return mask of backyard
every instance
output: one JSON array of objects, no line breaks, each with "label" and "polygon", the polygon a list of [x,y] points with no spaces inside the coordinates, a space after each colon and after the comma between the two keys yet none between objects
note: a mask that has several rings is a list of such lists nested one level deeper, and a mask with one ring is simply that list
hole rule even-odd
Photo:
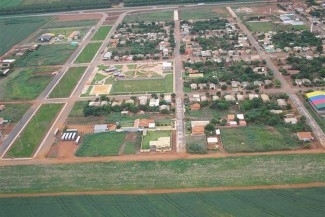
[{"label": "backyard", "polygon": [[150,149],[149,142],[152,141],[158,140],[158,138],[163,137],[171,137],[171,131],[162,130],[160,131],[147,131],[146,135],[143,135],[143,138],[141,148],[144,149]]},{"label": "backyard", "polygon": [[88,43],[84,48],[77,58],[76,57],[75,63],[87,63],[91,62],[101,45],[101,43]]}]

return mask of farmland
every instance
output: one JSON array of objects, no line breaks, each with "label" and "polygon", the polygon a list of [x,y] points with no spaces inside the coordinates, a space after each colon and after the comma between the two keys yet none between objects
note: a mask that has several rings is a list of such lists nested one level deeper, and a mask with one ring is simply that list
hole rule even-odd
[{"label": "farmland", "polygon": [[[91,195],[69,196],[45,197],[0,198],[0,207],[4,216],[59,216],[63,217],[68,216],[108,216],[108,214],[115,217],[122,216],[139,216],[143,217],[152,216],[177,216],[181,217],[186,216],[239,216],[243,217],[260,216],[306,216],[321,217],[325,211],[324,206],[324,196],[325,192],[324,188],[308,188],[304,189],[287,189],[265,190],[252,190],[248,191],[244,190],[231,191],[211,192],[178,193],[166,194],[132,195]],[[29,209],[21,209],[24,204],[28,204]]]},{"label": "farmland", "polygon": [[229,152],[250,152],[267,151],[282,150],[295,149],[299,148],[299,143],[292,136],[287,128],[279,126],[273,127],[269,127],[256,125],[240,128],[222,129],[222,136],[223,142],[225,149]]},{"label": "farmland", "polygon": [[38,146],[47,132],[53,120],[56,116],[63,104],[43,104],[29,122],[25,128],[19,136],[6,154],[7,157],[31,157],[36,150]]},{"label": "farmland", "polygon": [[[0,44],[0,56],[7,52],[11,47],[18,43],[22,41],[38,29],[49,21],[49,17],[33,17],[29,18],[14,18],[8,19],[4,18],[0,19],[0,39],[1,37]],[[1,9],[1,5],[0,6]]]},{"label": "farmland", "polygon": [[61,79],[60,81],[53,90],[50,95],[50,98],[62,98],[70,96],[71,93],[82,76],[85,70],[85,67],[77,67],[73,68],[69,68],[69,69]]},{"label": "farmland", "polygon": [[16,70],[10,74],[6,77],[0,80],[0,99],[10,100],[17,99],[35,99],[44,89],[48,85],[52,78],[51,72],[55,72],[56,68],[46,68],[28,68],[21,70]]},{"label": "farmland", "polygon": [[158,189],[205,187],[246,186],[319,182],[325,182],[325,154],[294,154],[292,155],[272,155],[219,158],[191,159],[168,161],[109,162],[80,163],[72,164],[57,164],[4,166],[0,167],[0,193],[15,193],[85,191],[108,190]]},{"label": "farmland", "polygon": [[20,67],[35,66],[57,65],[60,65],[64,63],[70,56],[73,52],[75,48],[73,46],[65,44],[60,44],[56,45],[44,45],[39,47],[36,51],[28,53],[17,60],[16,66]]},{"label": "farmland", "polygon": [[91,134],[85,135],[79,149],[77,150],[76,155],[77,156],[81,157],[100,156],[105,156],[118,155],[119,150],[122,143],[123,142],[126,135],[125,133],[99,133],[95,134]]},{"label": "farmland", "polygon": [[75,63],[87,63],[91,62],[91,61],[94,57],[101,45],[101,43],[88,43],[84,48],[82,52],[79,55],[75,61]]},{"label": "farmland", "polygon": [[108,34],[111,29],[111,26],[101,26],[97,31],[92,38],[92,40],[104,40]]}]

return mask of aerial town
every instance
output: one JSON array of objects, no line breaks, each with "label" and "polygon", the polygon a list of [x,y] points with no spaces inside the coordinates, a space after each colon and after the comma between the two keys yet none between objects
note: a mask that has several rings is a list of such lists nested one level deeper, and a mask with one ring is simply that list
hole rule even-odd
[{"label": "aerial town", "polygon": [[[59,12],[41,16],[11,17],[0,17],[0,175],[0,200],[15,194],[38,194],[42,196],[53,196],[57,192],[77,192],[108,191],[104,194],[118,194],[125,190],[137,195],[136,190],[151,190],[174,206],[175,211],[152,210],[159,209],[158,201],[153,200],[151,209],[147,204],[151,199],[128,198],[134,206],[142,205],[143,211],[134,216],[154,216],[158,213],[164,216],[218,216],[208,210],[214,206],[208,196],[194,196],[205,205],[201,208],[176,202],[178,197],[166,196],[168,192],[198,192],[193,188],[216,188],[226,187],[233,191],[256,186],[271,189],[263,186],[273,185],[275,190],[290,185],[309,190],[300,194],[323,195],[325,183],[324,171],[325,123],[325,4],[306,1],[263,2],[218,4],[203,3],[156,6],[143,5],[134,8],[121,5],[107,9],[85,10],[77,12]],[[304,211],[302,207],[289,214],[281,207],[258,208],[251,206],[252,213],[243,216],[266,216],[266,209],[272,210],[272,215],[295,216],[322,216],[325,211],[322,207],[324,199]],[[120,207],[113,216],[132,216],[132,208],[117,199],[111,207]],[[99,199],[86,199],[93,200],[99,216],[110,216],[100,205]],[[81,212],[65,210],[55,216],[84,216]],[[231,216],[242,216],[243,210],[230,211],[223,207],[221,213],[227,213]],[[19,215],[14,209],[0,205],[0,210],[6,210],[6,216]],[[56,204],[67,206],[68,200],[62,198]],[[292,198],[289,206],[298,206]],[[280,192],[274,200],[283,199]],[[302,196],[302,203],[309,200]],[[244,193],[237,198],[245,198]]]}]

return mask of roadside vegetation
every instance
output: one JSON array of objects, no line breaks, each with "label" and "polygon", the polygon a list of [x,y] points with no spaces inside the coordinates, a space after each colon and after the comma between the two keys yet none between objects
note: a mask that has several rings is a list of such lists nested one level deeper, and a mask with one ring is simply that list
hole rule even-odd
[{"label": "roadside vegetation", "polygon": [[101,26],[94,35],[91,40],[95,41],[98,40],[104,40],[107,36],[112,27],[110,26]]},{"label": "roadside vegetation", "polygon": [[101,45],[101,43],[88,43],[84,48],[77,58],[76,57],[75,63],[87,63],[91,62]]}]

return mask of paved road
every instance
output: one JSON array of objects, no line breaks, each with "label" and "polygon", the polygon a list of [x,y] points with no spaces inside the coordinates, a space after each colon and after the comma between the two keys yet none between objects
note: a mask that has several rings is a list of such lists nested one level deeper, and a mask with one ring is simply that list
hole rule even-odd
[{"label": "paved road", "polygon": [[[240,28],[247,36],[251,44],[255,48],[262,59],[266,61],[267,65],[274,73],[274,77],[280,81],[281,83],[281,90],[279,90],[279,92],[283,92],[288,94],[291,101],[300,113],[302,115],[306,117],[307,122],[311,127],[313,132],[316,137],[325,148],[325,135],[324,133],[317,123],[309,113],[307,109],[305,108],[303,104],[298,98],[295,92],[295,89],[291,88],[290,86],[278,70],[276,66],[273,63],[270,58],[262,49],[252,34],[241,21],[239,17],[236,16],[236,18],[237,24]],[[234,13],[231,8],[227,7],[227,8],[232,15]]]}]

